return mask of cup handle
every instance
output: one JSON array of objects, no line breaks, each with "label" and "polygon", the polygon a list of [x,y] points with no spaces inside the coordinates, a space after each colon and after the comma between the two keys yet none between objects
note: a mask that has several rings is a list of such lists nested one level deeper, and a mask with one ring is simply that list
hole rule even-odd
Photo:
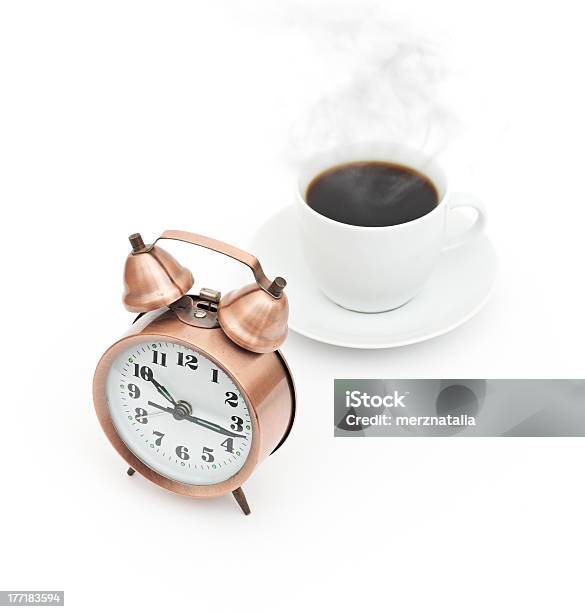
[{"label": "cup handle", "polygon": [[477,217],[471,226],[464,231],[455,236],[443,246],[444,250],[455,248],[460,246],[479,235],[485,228],[487,217],[485,208],[481,201],[475,197],[466,193],[455,192],[449,194],[447,203],[449,211],[461,207],[466,207],[475,209],[477,213]]}]

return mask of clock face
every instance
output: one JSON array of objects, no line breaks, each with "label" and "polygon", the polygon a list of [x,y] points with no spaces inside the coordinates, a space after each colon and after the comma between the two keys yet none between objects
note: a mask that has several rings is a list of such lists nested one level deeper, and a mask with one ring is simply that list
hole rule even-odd
[{"label": "clock face", "polygon": [[236,474],[244,465],[252,444],[252,424],[246,401],[229,375],[219,366],[197,351],[177,343],[151,340],[139,342],[123,350],[114,361],[108,374],[106,394],[110,414],[117,433],[131,452],[150,468],[165,477],[185,484],[206,485],[222,482]]}]

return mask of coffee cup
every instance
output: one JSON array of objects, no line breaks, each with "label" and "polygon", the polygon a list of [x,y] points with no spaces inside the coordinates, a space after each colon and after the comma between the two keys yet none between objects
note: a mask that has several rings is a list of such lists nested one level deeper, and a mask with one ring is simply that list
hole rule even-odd
[{"label": "coffee cup", "polygon": [[[486,220],[485,208],[474,196],[448,191],[446,175],[435,160],[416,150],[398,144],[370,143],[342,147],[314,156],[303,165],[297,186],[296,203],[304,255],[318,286],[329,299],[343,308],[364,313],[375,313],[396,309],[406,304],[421,291],[442,251],[456,248],[478,236],[483,230]],[[395,217],[396,224],[374,225],[368,213],[369,202],[360,202],[353,217],[344,216],[345,194],[338,190],[339,207],[334,191],[328,190],[328,217],[310,204],[308,194],[320,177],[331,176],[338,170],[356,166],[362,176],[367,165],[378,168],[378,175],[386,164],[417,178],[420,189],[434,190],[436,200],[428,212],[410,220],[405,214],[420,212],[418,203],[409,201],[410,193],[407,188],[401,195],[402,217]],[[473,224],[457,235],[447,238],[446,229],[450,211],[460,207],[473,208],[477,213]],[[376,211],[389,210],[383,201]]]}]

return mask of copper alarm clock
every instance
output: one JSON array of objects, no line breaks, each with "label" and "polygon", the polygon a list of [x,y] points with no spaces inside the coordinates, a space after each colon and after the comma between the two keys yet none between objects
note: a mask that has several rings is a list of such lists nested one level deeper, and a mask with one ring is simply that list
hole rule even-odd
[{"label": "copper alarm clock", "polygon": [[[137,472],[152,482],[172,492],[196,498],[206,498],[232,493],[245,514],[251,512],[241,487],[261,461],[281,446],[290,432],[295,414],[295,393],[293,380],[286,362],[278,349],[287,336],[288,302],[284,290],[286,283],[282,278],[268,279],[255,257],[237,248],[214,239],[183,231],[164,231],[154,243],[146,245],[139,234],[130,235],[132,251],[127,257],[124,274],[125,290],[123,300],[127,310],[139,314],[128,332],[105,352],[96,369],[93,387],[94,404],[101,425],[110,442],[127,463],[129,476]],[[247,265],[254,274],[255,282],[221,296],[217,290],[201,289],[198,294],[188,294],[194,283],[193,275],[157,244],[160,239],[180,240],[224,254]]]}]

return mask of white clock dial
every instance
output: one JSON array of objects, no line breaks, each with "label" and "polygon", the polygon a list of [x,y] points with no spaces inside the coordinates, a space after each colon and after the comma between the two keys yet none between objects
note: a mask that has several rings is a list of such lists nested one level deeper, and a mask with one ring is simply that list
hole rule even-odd
[{"label": "white clock dial", "polygon": [[107,379],[107,401],[113,423],[120,437],[133,454],[149,467],[163,476],[182,483],[200,485],[215,484],[229,479],[243,467],[252,444],[252,424],[246,401],[233,381],[219,366],[195,350],[177,343],[162,341],[138,342],[121,352],[112,365]]}]

